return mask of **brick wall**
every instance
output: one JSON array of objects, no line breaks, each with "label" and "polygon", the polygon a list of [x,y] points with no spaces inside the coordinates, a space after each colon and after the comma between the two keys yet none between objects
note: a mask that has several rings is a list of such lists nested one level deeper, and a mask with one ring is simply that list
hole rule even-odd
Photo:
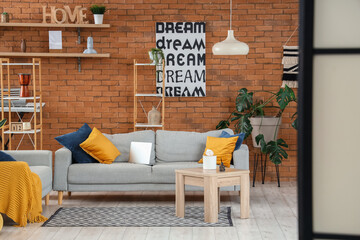
[{"label": "brick wall", "polygon": [[[213,56],[211,49],[213,44],[226,38],[229,22],[229,0],[200,0],[196,1],[190,0],[109,0],[104,2],[109,9],[104,18],[105,23],[111,23],[110,29],[81,29],[82,44],[77,44],[77,32],[75,28],[0,28],[0,51],[20,51],[20,38],[27,39],[27,52],[48,52],[48,30],[62,30],[64,52],[82,52],[86,47],[86,38],[91,35],[94,39],[94,48],[100,53],[111,53],[111,58],[95,59],[83,59],[80,74],[77,69],[77,58],[44,58],[42,70],[43,74],[43,98],[46,103],[44,110],[44,149],[57,150],[60,146],[53,137],[78,129],[84,122],[107,133],[122,133],[132,131],[133,111],[133,58],[139,61],[148,61],[147,51],[155,45],[155,21],[206,21],[206,42],[207,96],[203,98],[166,98],[166,129],[171,130],[206,131],[214,129],[219,120],[225,119],[233,108],[238,89],[245,87],[251,90],[277,90],[281,83],[282,64],[282,46],[294,30],[298,24],[298,0],[233,0],[233,28],[236,38],[249,44],[250,50],[248,56]],[[0,10],[10,13],[10,22],[42,22],[42,5],[62,7],[65,3],[73,7],[79,4],[87,8],[95,1],[79,0],[29,0],[25,1],[3,0],[0,4]],[[289,159],[285,161],[280,168],[282,181],[295,180],[297,167],[296,160],[296,132],[289,125],[290,117],[297,109],[293,103],[284,115],[280,135],[289,145]],[[269,164],[268,179],[275,180],[275,169]],[[251,139],[245,141],[250,147],[250,166],[253,166]],[[297,32],[288,44],[297,46]],[[30,71],[30,69],[13,68],[12,73]],[[88,18],[92,23],[92,14],[88,11]],[[16,84],[16,75],[12,75],[12,81]],[[16,62],[31,61],[18,58]],[[25,141],[25,148],[29,148],[29,141]],[[147,111],[153,103],[149,103]]]}]

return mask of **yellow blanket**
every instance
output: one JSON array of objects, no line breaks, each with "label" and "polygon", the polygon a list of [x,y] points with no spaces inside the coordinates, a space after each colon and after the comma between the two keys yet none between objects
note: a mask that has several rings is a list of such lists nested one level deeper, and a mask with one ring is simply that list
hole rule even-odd
[{"label": "yellow blanket", "polygon": [[42,198],[41,200],[42,188],[41,181],[38,175],[32,172],[26,162],[16,161],[18,162],[0,162],[0,212],[5,214],[20,226],[26,226],[28,222],[32,223],[37,222],[43,222],[48,219],[41,215],[42,211]]}]

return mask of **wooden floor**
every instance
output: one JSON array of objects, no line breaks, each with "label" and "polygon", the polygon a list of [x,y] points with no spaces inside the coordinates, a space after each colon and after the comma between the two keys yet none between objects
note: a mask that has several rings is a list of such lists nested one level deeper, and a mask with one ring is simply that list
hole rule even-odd
[{"label": "wooden floor", "polygon": [[[250,204],[250,219],[240,219],[240,213],[239,196],[234,192],[222,192],[221,201],[221,206],[232,206],[232,216],[234,227],[223,227],[195,228],[187,227],[183,228],[171,227],[149,228],[145,227],[93,228],[72,227],[54,228],[40,228],[41,224],[30,224],[24,228],[20,228],[6,225],[0,233],[0,240],[43,240],[65,240],[70,239],[83,240],[113,240],[117,239],[130,240],[159,240],[168,239],[173,240],[178,239],[185,240],[189,239],[200,240],[224,240],[229,239],[234,240],[239,239],[243,240],[262,239],[276,240],[291,239],[297,239],[297,196],[296,183],[292,182],[288,183],[284,182],[279,189],[275,183],[269,183],[263,184],[257,183],[255,188],[250,188],[251,195]],[[70,198],[64,193],[63,206],[174,206],[175,200],[174,192],[101,192],[97,193],[73,193]],[[186,192],[186,206],[203,206],[203,197],[202,192]],[[44,215],[47,217],[51,216],[58,208],[57,201],[57,194],[53,192],[50,198],[50,206],[43,206]]]}]

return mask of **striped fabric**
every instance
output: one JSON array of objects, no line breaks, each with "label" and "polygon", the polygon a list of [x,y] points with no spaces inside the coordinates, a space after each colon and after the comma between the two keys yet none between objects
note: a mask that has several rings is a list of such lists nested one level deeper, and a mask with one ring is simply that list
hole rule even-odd
[{"label": "striped fabric", "polygon": [[282,87],[286,87],[284,86],[287,85],[292,88],[297,88],[298,86],[297,78],[298,72],[298,68],[299,50],[298,46],[283,46],[283,57],[282,62],[283,66]]}]

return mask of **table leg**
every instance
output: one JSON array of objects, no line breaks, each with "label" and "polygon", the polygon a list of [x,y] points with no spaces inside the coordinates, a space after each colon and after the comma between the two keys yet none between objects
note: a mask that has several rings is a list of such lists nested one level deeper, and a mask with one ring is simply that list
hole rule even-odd
[{"label": "table leg", "polygon": [[250,188],[249,175],[247,174],[245,174],[241,176],[241,180],[240,185],[241,185],[240,194],[240,218],[249,218],[250,206],[250,192],[249,194]]},{"label": "table leg", "polygon": [[218,186],[218,213],[220,213],[220,189]]},{"label": "table leg", "polygon": [[217,181],[216,177],[204,177],[204,208],[205,222],[214,223],[218,222],[218,204],[219,206],[218,197],[218,192]]},{"label": "table leg", "polygon": [[184,177],[182,174],[178,173],[176,173],[176,216],[184,218],[185,212],[185,201],[184,184]]}]

